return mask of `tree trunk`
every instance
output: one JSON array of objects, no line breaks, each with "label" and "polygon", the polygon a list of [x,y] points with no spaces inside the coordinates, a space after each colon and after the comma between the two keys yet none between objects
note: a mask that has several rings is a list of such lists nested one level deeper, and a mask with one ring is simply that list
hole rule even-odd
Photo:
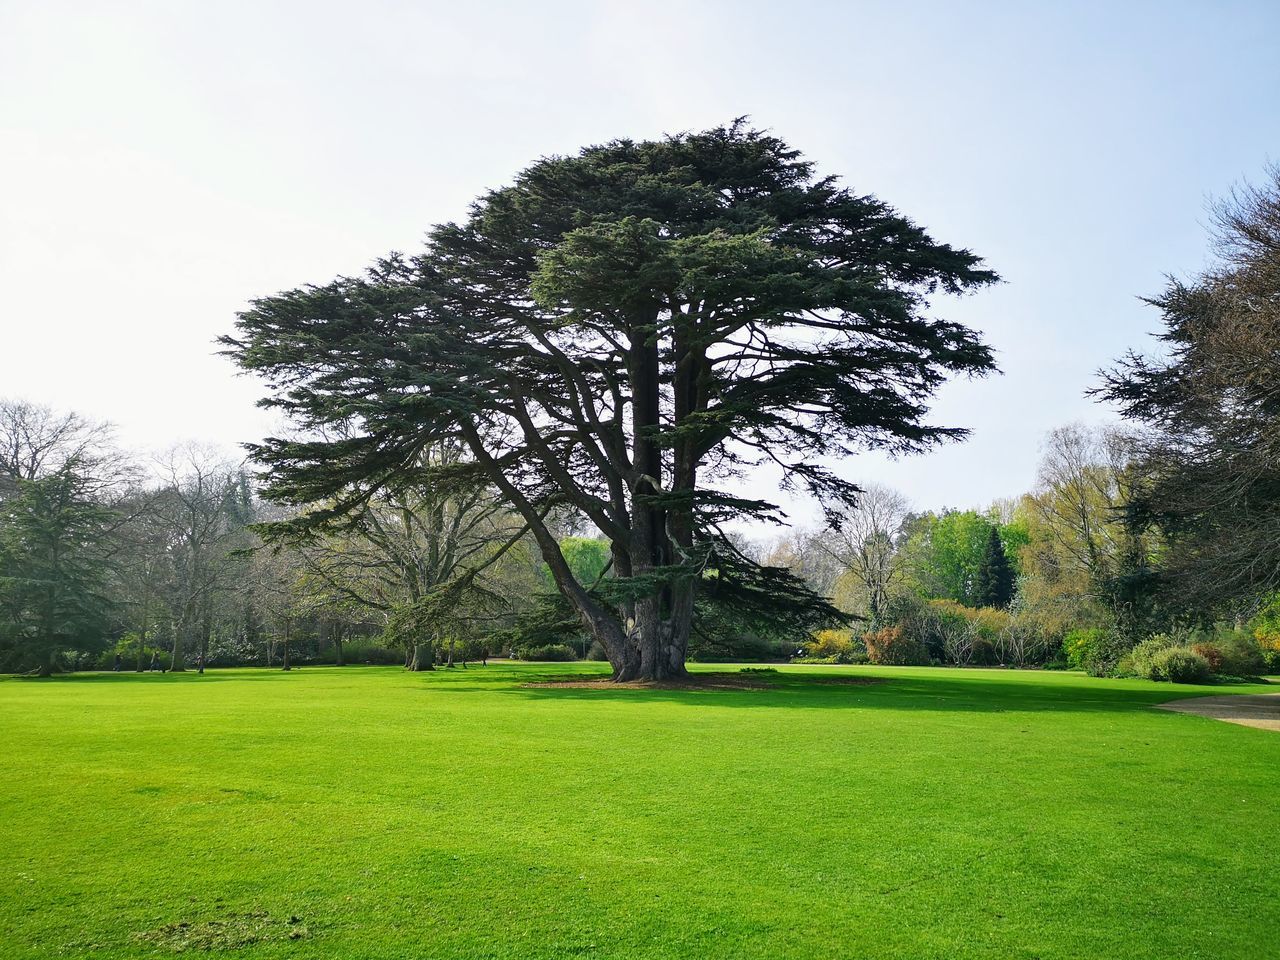
[{"label": "tree trunk", "polygon": [[435,670],[434,659],[434,648],[432,643],[419,643],[415,642],[412,647],[411,659],[407,669],[414,672]]},{"label": "tree trunk", "polygon": [[202,615],[200,641],[198,653],[198,673],[203,675],[204,671],[211,631],[211,611],[206,604]]},{"label": "tree trunk", "polygon": [[187,633],[190,628],[189,624],[190,620],[188,613],[184,611],[183,617],[177,629],[175,630],[171,652],[171,659],[170,672],[181,672],[185,670],[184,655],[184,642]]},{"label": "tree trunk", "polygon": [[290,671],[291,667],[289,661],[289,646],[291,622],[286,618],[284,626],[284,635],[282,645],[282,671]]},{"label": "tree trunk", "polygon": [[144,672],[143,660],[146,641],[149,625],[149,589],[144,591],[142,616],[136,661],[136,672]]},{"label": "tree trunk", "polygon": [[336,626],[333,630],[332,637],[335,650],[335,666],[345,666],[345,662],[343,646],[343,637],[344,631]]}]

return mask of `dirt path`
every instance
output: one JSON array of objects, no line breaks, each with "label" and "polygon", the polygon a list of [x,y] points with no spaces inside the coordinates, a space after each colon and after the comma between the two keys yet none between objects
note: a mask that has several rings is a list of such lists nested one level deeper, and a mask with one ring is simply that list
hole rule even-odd
[{"label": "dirt path", "polygon": [[1222,695],[1186,699],[1160,704],[1159,708],[1176,712],[1198,715],[1256,728],[1280,731],[1280,693],[1259,695]]}]

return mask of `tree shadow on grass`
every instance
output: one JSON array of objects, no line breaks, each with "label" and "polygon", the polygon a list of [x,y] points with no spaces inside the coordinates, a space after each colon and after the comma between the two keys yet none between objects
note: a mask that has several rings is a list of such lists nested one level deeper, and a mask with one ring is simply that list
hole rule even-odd
[{"label": "tree shadow on grass", "polygon": [[602,684],[588,687],[541,685],[538,680],[583,679],[583,675],[528,677],[529,682],[504,690],[533,700],[564,700],[622,702],[664,702],[703,707],[812,709],[883,709],[943,712],[1120,713],[1140,712],[1165,701],[1217,693],[1257,691],[1238,688],[1158,685],[1138,686],[1131,682],[1034,672],[1034,680],[991,671],[955,670],[913,674],[889,672],[881,676],[862,672],[850,675],[879,681],[868,685],[831,682],[840,674],[787,672],[768,675],[768,687],[733,689],[711,687],[700,689],[624,688]]}]

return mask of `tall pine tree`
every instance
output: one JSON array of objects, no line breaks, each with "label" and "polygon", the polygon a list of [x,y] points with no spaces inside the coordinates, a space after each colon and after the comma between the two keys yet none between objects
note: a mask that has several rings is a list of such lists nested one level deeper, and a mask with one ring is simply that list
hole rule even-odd
[{"label": "tall pine tree", "polygon": [[997,527],[992,525],[989,530],[986,546],[977,570],[974,592],[978,605],[1000,608],[1008,607],[1013,598],[1015,589],[1015,579],[1014,572],[1007,556]]}]

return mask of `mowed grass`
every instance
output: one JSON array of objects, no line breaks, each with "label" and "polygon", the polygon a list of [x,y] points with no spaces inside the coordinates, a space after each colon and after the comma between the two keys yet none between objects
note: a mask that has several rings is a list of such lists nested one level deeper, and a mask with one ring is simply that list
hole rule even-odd
[{"label": "mowed grass", "polygon": [[[598,671],[599,665],[500,665],[419,675],[368,667],[214,671],[206,675],[86,675],[48,681],[0,680],[0,955],[6,957],[211,955],[306,958],[545,957],[1214,958],[1280,956],[1277,836],[1280,824],[1280,734],[1149,708],[1177,696],[1267,688],[1190,688],[1053,673],[913,668],[783,667],[768,690],[645,691],[522,687],[536,677]],[[819,683],[830,676],[876,678],[871,687]]]}]

